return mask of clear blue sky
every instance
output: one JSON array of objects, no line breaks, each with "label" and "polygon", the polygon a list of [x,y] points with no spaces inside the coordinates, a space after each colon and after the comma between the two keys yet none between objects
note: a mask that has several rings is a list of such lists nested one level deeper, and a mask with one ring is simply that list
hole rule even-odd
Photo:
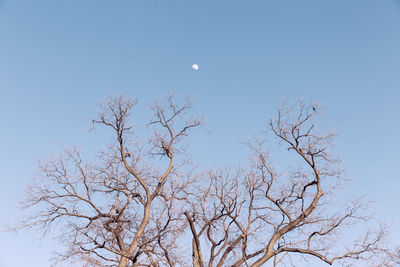
[{"label": "clear blue sky", "polygon": [[[206,117],[211,134],[198,132],[192,142],[191,150],[196,160],[207,165],[241,163],[245,158],[240,140],[263,129],[265,121],[284,98],[295,100],[301,97],[321,102],[325,108],[323,124],[335,129],[339,134],[337,150],[344,160],[347,176],[354,180],[345,188],[353,195],[363,195],[375,201],[373,209],[379,219],[393,224],[393,240],[400,239],[400,217],[398,197],[400,185],[399,165],[400,101],[400,0],[340,0],[332,1],[310,0],[254,1],[124,0],[119,1],[91,0],[71,0],[65,1],[43,0],[0,0],[0,205],[1,223],[14,220],[18,214],[17,202],[22,196],[38,160],[60,150],[60,144],[77,145],[89,153],[102,147],[105,138],[88,132],[90,117],[95,113],[97,104],[108,94],[121,93],[139,98],[138,125],[150,115],[145,111],[155,97],[162,97],[172,90],[180,97],[194,96],[197,110]],[[35,235],[16,235],[0,232],[0,267],[39,267],[48,266],[54,244],[53,240],[32,241]],[[196,62],[201,69],[195,72],[190,66]]]}]

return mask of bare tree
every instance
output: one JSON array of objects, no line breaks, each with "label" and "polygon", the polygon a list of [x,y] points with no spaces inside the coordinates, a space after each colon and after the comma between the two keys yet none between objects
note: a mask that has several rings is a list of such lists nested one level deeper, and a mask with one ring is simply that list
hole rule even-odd
[{"label": "bare tree", "polygon": [[43,227],[45,233],[56,226],[61,232],[60,237],[68,247],[67,251],[60,255],[60,260],[77,260],[89,266],[156,266],[160,265],[173,266],[182,260],[175,254],[177,237],[184,227],[179,217],[179,205],[174,204],[191,182],[190,177],[184,172],[188,170],[186,158],[176,159],[183,151],[182,141],[191,129],[200,125],[201,121],[196,119],[190,119],[182,122],[182,117],[191,106],[190,98],[181,106],[176,105],[171,95],[163,104],[155,103],[153,107],[154,117],[148,124],[153,133],[149,139],[140,142],[129,120],[130,114],[136,104],[135,100],[124,97],[111,98],[102,108],[97,117],[93,120],[94,126],[100,125],[113,130],[115,142],[101,153],[97,162],[86,163],[77,149],[66,149],[64,153],[40,165],[39,175],[34,184],[28,187],[26,199],[22,202],[23,208],[27,210],[27,215],[22,221],[20,227]]},{"label": "bare tree", "polygon": [[249,167],[236,170],[229,169],[210,172],[208,176],[208,184],[198,185],[198,194],[188,197],[189,208],[185,214],[190,228],[193,246],[193,266],[261,266],[270,261],[275,266],[296,254],[306,257],[313,257],[330,265],[338,261],[343,263],[359,260],[368,260],[381,255],[387,255],[387,251],[384,247],[386,232],[385,228],[367,232],[346,247],[338,241],[345,236],[339,235],[356,223],[361,223],[371,218],[365,214],[365,206],[360,199],[338,206],[333,204],[341,173],[338,160],[331,152],[334,139],[334,133],[321,134],[317,129],[314,118],[319,109],[319,105],[300,102],[298,106],[285,104],[278,110],[276,118],[270,120],[268,124],[270,133],[277,138],[288,154],[288,159],[298,167],[280,171],[274,166],[271,158],[263,148],[263,142],[256,140],[247,144],[252,152]]},{"label": "bare tree", "polygon": [[[385,246],[386,228],[380,228],[375,231],[367,231],[350,243],[340,242],[344,238],[350,240],[349,229],[357,223],[362,224],[371,218],[365,214],[365,205],[360,199],[335,205],[335,196],[341,176],[340,163],[332,151],[334,133],[319,133],[314,117],[319,111],[318,105],[299,102],[299,106],[286,104],[279,109],[275,118],[269,121],[269,132],[278,139],[288,156],[283,158],[284,164],[293,163],[289,169],[278,168],[264,148],[264,142],[255,139],[247,144],[251,152],[249,167],[232,167],[207,171],[199,175],[194,175],[182,141],[192,129],[202,124],[200,119],[184,119],[191,105],[189,99],[181,106],[175,104],[172,97],[168,97],[164,104],[156,103],[152,108],[155,116],[147,125],[152,135],[144,140],[139,138],[129,119],[137,101],[124,97],[111,98],[104,106],[92,123],[111,129],[114,135],[114,142],[102,152],[96,160],[87,163],[77,149],[65,149],[64,153],[40,165],[39,175],[33,184],[28,187],[27,198],[22,202],[26,215],[18,228],[40,228],[46,233],[51,230],[58,232],[67,248],[59,257],[60,261],[76,261],[85,266],[199,266],[261,266],[271,261],[275,267],[281,263],[290,262],[293,255],[312,257],[328,264],[375,259],[390,252]],[[385,261],[386,266],[393,266],[398,258],[398,251],[392,251],[390,260]]]}]

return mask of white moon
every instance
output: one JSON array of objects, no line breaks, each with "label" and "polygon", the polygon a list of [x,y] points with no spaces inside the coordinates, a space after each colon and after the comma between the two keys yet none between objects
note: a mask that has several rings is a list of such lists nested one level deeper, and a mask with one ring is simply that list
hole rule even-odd
[{"label": "white moon", "polygon": [[192,67],[194,70],[198,70],[199,68],[200,67],[196,64],[193,64]]}]

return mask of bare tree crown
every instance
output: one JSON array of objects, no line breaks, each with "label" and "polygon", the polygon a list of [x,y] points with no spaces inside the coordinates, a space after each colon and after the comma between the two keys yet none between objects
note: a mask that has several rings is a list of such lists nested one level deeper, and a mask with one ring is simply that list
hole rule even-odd
[{"label": "bare tree crown", "polygon": [[[320,109],[319,105],[299,101],[298,105],[283,104],[273,119],[268,121],[268,129],[279,141],[288,155],[295,156],[302,165],[283,172],[277,170],[269,153],[265,151],[263,142],[255,139],[247,144],[252,156],[247,167],[226,168],[193,173],[182,143],[191,130],[202,124],[202,120],[190,116],[191,100],[187,99],[182,105],[175,104],[173,96],[152,105],[153,117],[146,126],[152,131],[147,140],[139,140],[131,122],[131,114],[137,104],[135,99],[120,96],[111,98],[104,104],[93,122],[94,126],[103,126],[113,131],[114,143],[102,152],[96,162],[85,162],[78,149],[65,149],[64,153],[40,165],[39,175],[33,183],[28,186],[26,199],[21,203],[26,215],[17,228],[40,228],[45,233],[55,228],[67,249],[59,255],[58,260],[74,262],[84,266],[210,266],[261,266],[271,261],[274,265],[291,261],[293,254],[317,259],[328,264],[376,259],[383,255],[391,255],[393,260],[385,260],[387,266],[394,266],[397,254],[385,248],[386,228],[367,232],[348,247],[336,246],[341,233],[352,225],[369,219],[363,212],[364,205],[357,200],[348,203],[345,208],[335,209],[331,204],[335,191],[336,177],[340,176],[339,161],[331,150],[334,140],[334,133],[320,133],[314,118]],[[154,159],[162,161],[167,164],[155,164]]]}]

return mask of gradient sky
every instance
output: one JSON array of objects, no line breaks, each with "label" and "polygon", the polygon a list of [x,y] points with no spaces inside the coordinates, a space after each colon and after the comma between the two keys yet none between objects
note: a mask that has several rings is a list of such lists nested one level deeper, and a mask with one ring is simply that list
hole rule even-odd
[{"label": "gradient sky", "polygon": [[[375,202],[371,207],[379,220],[392,224],[392,240],[400,240],[399,188],[400,142],[400,2],[395,0],[339,0],[331,1],[311,0],[253,1],[129,0],[70,0],[66,1],[42,0],[0,0],[0,205],[1,223],[12,222],[18,217],[17,202],[24,196],[24,188],[33,175],[37,161],[61,150],[60,144],[77,145],[90,155],[105,144],[106,134],[89,132],[89,119],[95,114],[97,105],[109,94],[124,94],[138,97],[137,125],[141,125],[149,116],[147,107],[157,98],[166,96],[169,91],[174,91],[178,97],[192,96],[196,104],[195,110],[206,117],[209,133],[198,131],[191,142],[191,152],[196,160],[207,167],[241,163],[246,159],[245,149],[240,141],[264,129],[266,120],[285,98],[292,101],[302,98],[322,103],[325,111],[320,123],[339,132],[337,150],[343,159],[347,177],[353,180],[338,197],[343,199],[346,195],[365,196]],[[50,238],[39,241],[32,241],[40,235],[21,233],[17,235],[0,231],[0,267],[47,267],[56,243]],[[195,63],[201,67],[197,72],[190,67]]]}]

